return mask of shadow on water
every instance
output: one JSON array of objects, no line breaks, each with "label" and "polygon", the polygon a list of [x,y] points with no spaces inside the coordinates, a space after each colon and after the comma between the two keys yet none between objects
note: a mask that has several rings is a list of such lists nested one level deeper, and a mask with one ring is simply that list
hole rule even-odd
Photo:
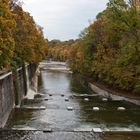
[{"label": "shadow on water", "polygon": [[83,79],[83,77],[82,77],[78,74],[73,74],[73,75],[70,80],[70,88],[72,92],[79,94],[93,94],[93,92],[90,88],[88,82]]}]

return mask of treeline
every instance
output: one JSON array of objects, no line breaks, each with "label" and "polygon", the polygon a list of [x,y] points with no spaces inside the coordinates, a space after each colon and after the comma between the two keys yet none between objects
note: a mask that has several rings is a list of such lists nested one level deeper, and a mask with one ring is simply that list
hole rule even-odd
[{"label": "treeline", "polygon": [[16,0],[0,0],[0,70],[7,69],[9,69],[20,66],[26,62],[31,62],[38,63],[46,54],[47,50],[46,50],[48,45],[47,43],[48,41],[44,38],[43,34],[42,27],[36,24],[33,18],[29,13],[24,11],[22,8],[20,1]]},{"label": "treeline", "polygon": [[79,39],[75,41],[71,44],[64,42],[59,42],[59,45],[55,44],[54,47],[49,47],[49,53],[51,53],[52,57],[59,57],[63,56],[69,60],[70,67],[74,71],[82,74],[95,80],[101,81],[105,83],[110,86],[115,87],[135,93],[140,93],[140,5],[138,0],[129,0],[129,2],[124,0],[110,0],[108,4],[106,9],[102,12],[98,14],[95,21],[81,33]]},{"label": "treeline", "polygon": [[74,43],[76,41],[72,40],[66,41],[55,40],[51,40],[53,41],[49,41],[48,46],[49,46],[48,49],[48,53],[47,57],[50,58],[55,61],[65,61],[69,59],[71,55],[71,47]]}]

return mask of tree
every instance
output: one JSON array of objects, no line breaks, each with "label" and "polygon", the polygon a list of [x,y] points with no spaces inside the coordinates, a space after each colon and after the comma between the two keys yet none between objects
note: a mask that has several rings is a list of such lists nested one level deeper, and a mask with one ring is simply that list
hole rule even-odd
[{"label": "tree", "polygon": [[12,11],[14,20],[15,18],[16,23],[16,27],[13,31],[13,35],[15,42],[15,48],[13,60],[13,63],[21,64],[25,62],[34,62],[38,63],[46,53],[47,51],[47,42],[44,38],[42,28],[35,23],[34,19],[30,15],[28,12],[24,12],[21,6],[15,3],[12,4]]},{"label": "tree", "polygon": [[[126,90],[130,90],[133,92],[140,93],[140,15],[137,3],[139,1],[133,0],[128,1],[122,0],[110,0],[105,10],[97,15],[97,19],[87,28],[83,31],[77,44],[72,51],[74,56],[70,63],[71,68],[75,71],[77,71],[86,76],[90,76],[94,79],[99,80],[106,83],[106,84]],[[77,54],[80,55],[80,57],[77,57]]]},{"label": "tree", "polygon": [[13,55],[14,47],[15,43],[14,45],[14,40],[12,36],[12,32],[15,26],[15,22],[13,18],[12,19],[12,14],[9,7],[9,1],[7,0],[0,0],[0,69],[2,69],[4,67],[9,67],[10,63],[10,60]]}]

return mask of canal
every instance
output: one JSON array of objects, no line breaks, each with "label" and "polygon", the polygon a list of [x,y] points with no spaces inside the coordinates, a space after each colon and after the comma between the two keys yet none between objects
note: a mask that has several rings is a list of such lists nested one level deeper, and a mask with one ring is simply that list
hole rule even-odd
[{"label": "canal", "polygon": [[[88,83],[82,79],[79,75],[72,74],[66,67],[65,63],[61,63],[53,62],[54,63],[42,64],[41,70],[39,78],[39,86],[38,93],[34,99],[24,99],[22,103],[21,108],[16,108],[13,112],[13,114],[9,120],[4,130],[0,130],[0,135],[2,140],[25,140],[77,140],[140,140],[140,107],[128,102],[120,100],[111,99],[107,99],[94,93],[88,86]],[[118,110],[118,107],[122,107],[126,110]]]}]

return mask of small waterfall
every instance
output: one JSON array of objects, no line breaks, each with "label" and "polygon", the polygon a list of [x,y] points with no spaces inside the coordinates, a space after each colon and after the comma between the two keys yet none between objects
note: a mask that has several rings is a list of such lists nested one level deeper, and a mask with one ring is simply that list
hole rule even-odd
[{"label": "small waterfall", "polygon": [[30,83],[29,78],[28,70],[26,68],[27,80],[27,90],[28,88],[27,95],[25,97],[25,98],[30,99],[34,99],[34,97],[38,92],[38,77],[40,72],[38,67],[37,69],[34,76],[31,81]]}]

